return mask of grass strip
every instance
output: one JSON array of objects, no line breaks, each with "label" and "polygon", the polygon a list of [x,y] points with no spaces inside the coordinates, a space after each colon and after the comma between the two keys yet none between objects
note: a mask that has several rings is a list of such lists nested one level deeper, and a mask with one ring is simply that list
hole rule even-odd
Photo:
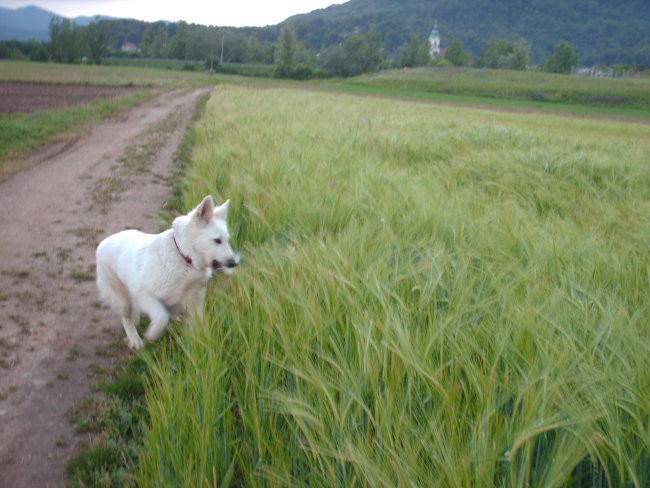
[{"label": "grass strip", "polygon": [[[97,486],[122,488],[137,486],[138,459],[143,449],[143,433],[149,421],[144,385],[151,382],[154,377],[151,367],[160,361],[157,357],[169,355],[176,343],[173,336],[174,327],[184,327],[176,321],[170,327],[172,332],[156,343],[147,345],[145,351],[135,356],[119,360],[113,369],[104,373],[96,387],[102,394],[84,400],[74,407],[69,414],[78,432],[89,433],[91,440],[88,445],[69,461],[66,466],[67,486],[75,487]],[[178,158],[177,173],[170,178],[175,182],[173,194],[161,214],[161,227],[167,228],[181,204],[183,172],[186,167],[195,136],[194,125],[202,117],[209,95],[199,98],[192,122],[182,140]],[[119,340],[115,347],[121,348],[126,347]],[[141,322],[140,329],[144,328],[147,322]],[[116,318],[116,328],[119,322]]]}]

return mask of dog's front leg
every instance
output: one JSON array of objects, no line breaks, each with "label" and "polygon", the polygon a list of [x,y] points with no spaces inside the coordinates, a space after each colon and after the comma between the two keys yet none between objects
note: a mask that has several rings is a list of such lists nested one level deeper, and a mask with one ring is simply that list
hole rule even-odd
[{"label": "dog's front leg", "polygon": [[169,311],[163,303],[156,298],[148,296],[141,299],[139,303],[141,310],[150,317],[151,322],[144,334],[145,339],[149,341],[154,341],[159,338],[167,327],[170,317]]},{"label": "dog's front leg", "polygon": [[126,317],[122,317],[122,323],[127,335],[127,341],[130,348],[136,350],[140,350],[144,345],[142,340],[138,334],[137,330],[135,326],[135,320],[133,317],[139,317],[139,314],[132,314],[132,317]]}]

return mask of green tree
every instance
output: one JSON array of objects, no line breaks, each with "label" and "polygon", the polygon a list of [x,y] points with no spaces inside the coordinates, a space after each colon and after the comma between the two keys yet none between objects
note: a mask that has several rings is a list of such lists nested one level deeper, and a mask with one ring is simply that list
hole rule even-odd
[{"label": "green tree", "polygon": [[35,46],[30,55],[30,60],[38,62],[44,62],[48,61],[49,54],[43,43],[37,43],[34,41],[32,41]]},{"label": "green tree", "polygon": [[524,70],[530,61],[530,46],[525,40],[513,41],[491,38],[485,50],[477,59],[475,63],[477,67],[499,69]]},{"label": "green tree", "polygon": [[345,66],[345,56],[342,45],[338,44],[327,48],[320,52],[318,59],[318,65],[320,70],[327,76],[340,77],[346,77]]},{"label": "green tree", "polygon": [[166,46],[168,41],[168,34],[167,30],[164,25],[157,25],[155,32],[154,43],[153,41],[152,51],[151,55],[156,58],[162,57]]},{"label": "green tree", "polygon": [[140,52],[143,57],[152,57],[153,55],[154,49],[155,35],[153,30],[148,24],[143,33],[141,39],[140,48]]},{"label": "green tree", "polygon": [[68,19],[64,19],[57,17],[53,17],[50,22],[49,26],[50,42],[50,52],[53,61],[57,62],[74,63],[80,61],[84,50],[84,37],[82,34],[82,29]]},{"label": "green tree", "polygon": [[458,39],[454,39],[451,44],[449,48],[446,50],[445,57],[452,65],[457,66],[467,66],[470,62],[470,54],[466,51],[462,42]]},{"label": "green tree", "polygon": [[375,32],[371,32],[364,36],[357,35],[348,37],[341,46],[341,43],[327,48],[320,53],[318,60],[319,67],[325,75],[342,77],[355,76],[362,73],[376,71],[380,67],[383,60],[381,41],[379,33]]},{"label": "green tree", "polygon": [[430,60],[430,56],[429,51],[430,47],[428,39],[420,37],[415,33],[411,31],[409,43],[402,46],[399,51],[399,62],[401,66],[408,66],[413,67],[420,66],[424,66],[428,64]]},{"label": "green tree", "polygon": [[295,57],[297,48],[296,31],[293,23],[287,22],[282,28],[276,47],[275,68],[275,73],[276,77],[285,78],[290,78],[293,76],[296,66],[296,61]]},{"label": "green tree", "polygon": [[84,30],[84,35],[87,45],[91,61],[95,64],[100,64],[108,51],[109,26],[107,21],[100,21],[97,19],[88,25]]},{"label": "green tree", "polygon": [[9,40],[5,41],[0,41],[0,59],[28,60],[44,62],[48,60],[50,55],[46,45],[46,43],[33,40],[26,41],[14,40]]},{"label": "green tree", "polygon": [[564,41],[560,41],[555,48],[554,52],[544,61],[543,70],[547,72],[567,74],[570,74],[572,70],[578,66],[578,56],[568,42]]},{"label": "green tree", "polygon": [[180,21],[176,32],[168,46],[166,52],[166,57],[183,60],[187,59],[187,55],[189,32],[188,24],[184,21]]},{"label": "green tree", "polygon": [[60,60],[62,48],[61,43],[62,23],[62,19],[57,17],[52,17],[49,23],[50,51],[51,57],[53,61],[58,61]]},{"label": "green tree", "polygon": [[364,36],[351,36],[346,39],[343,44],[344,58],[344,66],[345,76],[355,76],[363,73],[372,72],[378,70],[383,60],[382,53],[381,38],[379,32],[373,31]]}]

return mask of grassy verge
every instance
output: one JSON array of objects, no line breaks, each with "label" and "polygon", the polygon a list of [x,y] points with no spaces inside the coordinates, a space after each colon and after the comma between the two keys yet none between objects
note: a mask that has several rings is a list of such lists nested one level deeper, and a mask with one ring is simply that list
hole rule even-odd
[{"label": "grassy verge", "polygon": [[390,71],[334,82],[325,81],[320,84],[328,88],[362,94],[409,98],[454,104],[477,105],[495,108],[500,107],[515,109],[546,111],[560,111],[582,116],[625,117],[650,118],[650,82],[646,79],[614,80],[595,79],[543,73],[500,70],[454,69],[423,69],[404,71]]},{"label": "grassy verge", "polygon": [[[78,432],[88,434],[90,441],[86,448],[68,462],[66,468],[67,486],[74,487],[98,486],[122,488],[136,486],[137,461],[143,447],[143,429],[149,422],[149,415],[146,406],[144,385],[151,379],[150,365],[159,362],[158,356],[166,357],[175,344],[172,332],[153,345],[148,345],[145,351],[139,355],[118,361],[112,370],[103,372],[96,387],[100,394],[81,402],[71,410],[70,417]],[[182,174],[188,162],[195,135],[194,124],[202,117],[209,95],[199,100],[190,128],[183,138],[178,157],[178,173],[172,177],[177,183],[161,217],[161,226],[166,229],[182,204],[183,184]],[[125,346],[120,339],[115,346],[121,349]],[[171,331],[183,324],[173,323],[170,327]],[[147,325],[146,321],[140,325],[141,333]],[[116,317],[116,327],[119,321]]]},{"label": "grassy verge", "polygon": [[108,100],[96,101],[88,105],[65,109],[42,111],[26,114],[0,114],[0,181],[14,172],[23,169],[25,155],[45,143],[63,141],[74,136],[74,130],[87,124],[106,119],[126,109],[151,97],[153,93],[145,91]]},{"label": "grassy verge", "polygon": [[141,486],[647,486],[650,481],[649,321],[650,261],[646,243],[650,242],[650,141],[648,125],[478,111],[292,90],[217,89],[198,128],[183,195],[185,211],[207,193],[231,200],[230,228],[247,261],[234,278],[212,282],[204,323],[150,362],[151,378],[145,389],[149,416],[137,478]]},{"label": "grassy verge", "polygon": [[82,451],[71,459],[66,466],[67,486],[74,487],[100,486],[107,487],[124,487],[135,486],[134,471],[135,462],[141,448],[143,432],[148,416],[144,398],[144,383],[147,372],[146,364],[141,356],[120,361],[113,371],[104,374],[104,380],[96,386],[103,394],[86,399],[73,407],[69,413],[70,419],[78,432],[87,435],[90,440]]}]

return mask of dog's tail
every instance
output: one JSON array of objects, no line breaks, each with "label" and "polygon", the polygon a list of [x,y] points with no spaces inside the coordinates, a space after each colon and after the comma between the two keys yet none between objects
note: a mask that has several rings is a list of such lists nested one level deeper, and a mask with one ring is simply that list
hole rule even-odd
[{"label": "dog's tail", "polygon": [[111,265],[110,260],[105,257],[102,251],[102,246],[100,245],[97,250],[96,255],[96,280],[100,301],[115,312],[123,317],[131,317],[133,313],[131,298],[127,288],[115,271]]}]

